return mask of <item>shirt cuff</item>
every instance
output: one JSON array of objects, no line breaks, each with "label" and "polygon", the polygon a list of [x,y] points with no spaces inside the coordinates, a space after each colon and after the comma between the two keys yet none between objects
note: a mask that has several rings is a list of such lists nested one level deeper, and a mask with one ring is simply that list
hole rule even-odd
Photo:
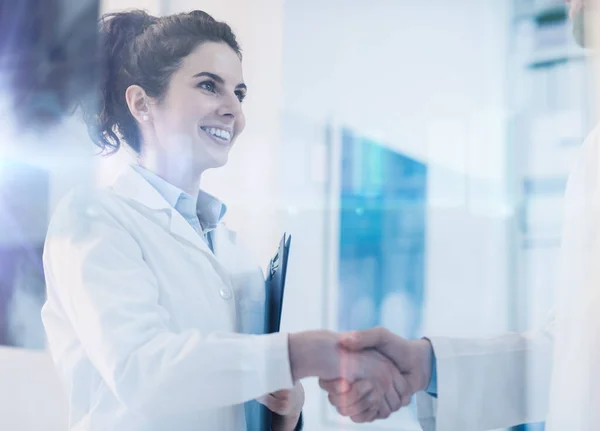
[{"label": "shirt cuff", "polygon": [[427,393],[432,396],[437,397],[437,361],[435,353],[435,349],[434,351],[432,347],[432,362],[431,377],[430,382],[426,390]]}]

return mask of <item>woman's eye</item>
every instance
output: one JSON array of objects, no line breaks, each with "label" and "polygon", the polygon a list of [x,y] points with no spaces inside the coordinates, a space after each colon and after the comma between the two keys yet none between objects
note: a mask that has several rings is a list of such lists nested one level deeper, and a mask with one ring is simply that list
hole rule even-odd
[{"label": "woman's eye", "polygon": [[198,84],[198,87],[208,91],[210,92],[214,92],[215,90],[215,84],[211,81],[205,81]]},{"label": "woman's eye", "polygon": [[235,93],[237,97],[240,102],[243,102],[246,96],[247,95],[243,92],[239,91]]}]

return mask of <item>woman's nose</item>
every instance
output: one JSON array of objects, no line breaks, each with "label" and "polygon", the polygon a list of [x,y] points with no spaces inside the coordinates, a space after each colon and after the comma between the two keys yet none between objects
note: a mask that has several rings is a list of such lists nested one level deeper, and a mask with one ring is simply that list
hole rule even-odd
[{"label": "woman's nose", "polygon": [[238,116],[241,110],[241,103],[237,96],[238,95],[233,95],[224,97],[217,113],[222,116],[230,116],[234,118]]}]

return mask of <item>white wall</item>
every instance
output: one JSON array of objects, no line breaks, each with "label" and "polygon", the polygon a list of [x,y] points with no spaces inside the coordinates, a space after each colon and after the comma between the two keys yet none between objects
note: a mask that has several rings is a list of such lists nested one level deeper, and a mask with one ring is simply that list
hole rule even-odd
[{"label": "white wall", "polygon": [[[288,0],[285,7],[284,50],[284,154],[286,202],[293,209],[284,225],[294,234],[292,260],[286,293],[285,327],[295,330],[334,325],[331,317],[335,301],[335,260],[329,255],[339,226],[326,223],[335,217],[325,213],[324,206],[328,199],[322,155],[326,152],[324,130],[329,121],[352,129],[426,162],[429,168],[427,238],[425,333],[430,335],[479,336],[505,331],[508,327],[508,229],[510,211],[506,201],[505,110],[509,2],[494,0],[430,0],[422,2],[390,0]],[[336,429],[325,409],[325,400],[313,381],[307,385],[307,428],[313,430]],[[368,426],[364,429],[394,429],[391,423]]]},{"label": "white wall", "polygon": [[[508,17],[508,2],[471,0],[452,2],[437,0],[418,2],[378,0],[366,4],[360,0],[287,1],[285,14],[284,89],[286,117],[314,126],[326,124],[329,118],[425,162],[429,165],[428,285],[431,295],[430,307],[435,307],[437,316],[442,309],[433,303],[448,291],[461,300],[482,301],[488,293],[501,294],[506,285],[494,281],[505,269],[501,254],[503,249],[503,219],[506,215],[506,135],[505,87]],[[480,308],[438,326],[446,331],[463,332],[474,317],[484,318]],[[485,320],[477,331],[495,330],[499,325]],[[447,261],[449,253],[461,259],[461,265]],[[476,267],[481,267],[481,274],[468,274]]]},{"label": "white wall", "polygon": [[68,429],[67,417],[68,413],[66,398],[50,357],[46,352],[33,351],[0,347],[0,380],[2,384],[0,388],[0,429],[8,431],[64,431]]}]

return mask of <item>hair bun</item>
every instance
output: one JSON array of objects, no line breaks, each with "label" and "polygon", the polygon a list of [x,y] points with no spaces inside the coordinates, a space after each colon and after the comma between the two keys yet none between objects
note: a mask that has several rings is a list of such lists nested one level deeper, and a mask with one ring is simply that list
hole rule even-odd
[{"label": "hair bun", "polygon": [[105,57],[109,67],[108,74],[111,75],[118,72],[122,68],[126,68],[126,59],[130,58],[129,51],[137,36],[141,35],[147,28],[158,21],[158,19],[141,10],[136,10],[132,11],[106,14],[100,19],[100,32],[101,48],[102,52]]},{"label": "hair bun", "polygon": [[213,23],[218,22],[214,19],[215,18],[206,12],[201,10],[194,10],[190,12],[189,11],[189,16],[195,18],[207,21]]},{"label": "hair bun", "polygon": [[135,41],[147,28],[156,23],[159,19],[141,10],[134,10],[126,12],[110,13],[102,16],[99,22],[101,73],[98,100],[82,101],[83,114],[91,136],[104,136],[99,138],[103,143],[103,149],[109,152],[116,151],[119,146],[119,139],[113,128],[114,119],[128,115],[124,101],[127,82],[123,81],[128,74],[129,65],[133,58],[131,53]]},{"label": "hair bun", "polygon": [[100,32],[104,37],[111,39],[113,47],[119,40],[124,44],[131,42],[139,35],[143,33],[147,28],[158,21],[158,18],[150,15],[144,11],[140,10],[134,10],[134,11],[114,13],[105,14],[101,19],[100,24]]}]

